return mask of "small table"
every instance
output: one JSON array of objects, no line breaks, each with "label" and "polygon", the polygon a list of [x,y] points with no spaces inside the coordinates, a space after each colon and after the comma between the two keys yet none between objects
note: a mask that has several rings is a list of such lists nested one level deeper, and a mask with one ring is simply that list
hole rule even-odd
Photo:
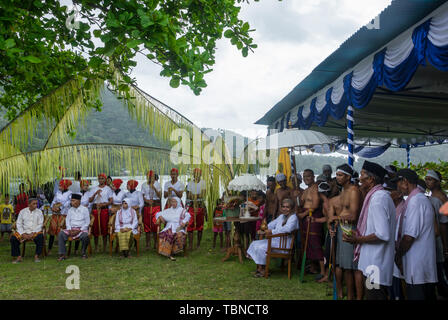
[{"label": "small table", "polygon": [[[233,240],[233,246],[228,249],[226,255],[222,260],[222,263],[231,257],[229,256],[235,255],[239,257],[240,264],[243,262],[242,257],[246,253],[242,250],[240,241],[241,237],[238,228],[234,227],[234,233],[232,238]],[[216,222],[234,222],[234,223],[238,222],[242,223],[243,222],[252,222],[257,221],[263,219],[260,217],[217,217],[213,219]]]}]

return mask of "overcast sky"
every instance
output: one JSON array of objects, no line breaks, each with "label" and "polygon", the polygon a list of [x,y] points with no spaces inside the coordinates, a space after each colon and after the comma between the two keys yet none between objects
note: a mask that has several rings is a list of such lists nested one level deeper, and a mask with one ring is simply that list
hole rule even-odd
[{"label": "overcast sky", "polygon": [[235,46],[231,45],[229,39],[224,38],[217,42],[218,46],[215,65],[212,72],[206,75],[207,86],[199,96],[195,96],[189,88],[184,86],[174,89],[169,86],[169,78],[162,78],[159,74],[161,69],[140,55],[139,62],[133,73],[140,88],[177,110],[200,127],[222,128],[232,130],[249,137],[254,138],[266,135],[266,127],[253,124],[260,118],[288,93],[343,42],[360,28],[376,16],[390,4],[391,0],[282,0],[260,0],[260,2],[251,1],[249,5],[243,4],[241,18],[249,22],[251,29],[257,29],[252,35],[258,48],[244,59]]}]

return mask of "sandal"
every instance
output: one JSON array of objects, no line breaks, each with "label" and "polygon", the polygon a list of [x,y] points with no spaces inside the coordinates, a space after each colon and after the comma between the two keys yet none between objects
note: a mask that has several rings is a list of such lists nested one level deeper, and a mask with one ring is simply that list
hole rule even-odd
[{"label": "sandal", "polygon": [[176,261],[176,258],[175,258],[171,256],[168,258],[172,261]]},{"label": "sandal", "polygon": [[66,257],[64,256],[62,256],[58,258],[57,261],[62,261],[66,260]]}]

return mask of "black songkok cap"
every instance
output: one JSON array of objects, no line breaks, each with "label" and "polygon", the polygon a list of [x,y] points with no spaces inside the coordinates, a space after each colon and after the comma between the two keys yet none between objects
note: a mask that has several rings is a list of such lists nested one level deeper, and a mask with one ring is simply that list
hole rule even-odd
[{"label": "black songkok cap", "polygon": [[80,195],[81,194],[73,193],[71,197],[71,199],[80,200],[81,200],[82,196]]},{"label": "black songkok cap", "polygon": [[363,165],[362,169],[376,175],[382,179],[384,179],[384,178],[387,173],[387,171],[380,165],[376,163],[372,162],[370,162],[366,160]]}]

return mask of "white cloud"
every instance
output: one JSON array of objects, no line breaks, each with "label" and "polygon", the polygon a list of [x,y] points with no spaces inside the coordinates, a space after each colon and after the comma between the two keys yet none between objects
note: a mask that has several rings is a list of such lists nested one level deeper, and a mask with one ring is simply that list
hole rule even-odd
[{"label": "white cloud", "polygon": [[160,77],[160,68],[141,57],[134,73],[139,86],[153,96],[174,108],[199,126],[229,129],[252,138],[266,135],[266,127],[253,124],[287,94],[346,39],[379,13],[389,4],[391,0],[366,0],[362,1],[350,0],[292,0],[288,1],[264,0],[257,3],[253,2],[249,5],[243,5],[241,16],[250,23],[251,27],[257,29],[253,36],[258,48],[245,59],[225,38],[219,41],[214,71],[206,76],[207,86],[199,96],[195,96],[187,86],[173,89],[169,86],[169,79]]}]

